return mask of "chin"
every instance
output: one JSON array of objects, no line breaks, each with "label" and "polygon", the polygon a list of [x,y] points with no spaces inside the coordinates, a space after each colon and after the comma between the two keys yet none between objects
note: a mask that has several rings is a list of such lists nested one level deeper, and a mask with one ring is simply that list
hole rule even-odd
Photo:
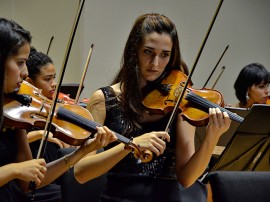
[{"label": "chin", "polygon": [[4,93],[11,93],[18,92],[20,88],[18,87],[15,88],[11,90],[8,90]]},{"label": "chin", "polygon": [[159,77],[150,77],[146,79],[146,80],[150,82],[154,81]]}]

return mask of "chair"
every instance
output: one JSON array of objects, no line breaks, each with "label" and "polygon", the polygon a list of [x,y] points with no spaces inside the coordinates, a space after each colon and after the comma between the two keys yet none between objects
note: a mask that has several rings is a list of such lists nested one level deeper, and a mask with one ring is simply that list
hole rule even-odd
[{"label": "chair", "polygon": [[185,188],[180,184],[179,183],[181,194],[181,198],[183,202],[206,202],[207,200],[207,189],[205,185],[201,182],[198,179],[193,185],[187,188]]},{"label": "chair", "polygon": [[213,202],[264,202],[269,201],[270,197],[270,172],[266,171],[215,171],[208,174],[208,178],[210,185],[212,194],[212,198]]},{"label": "chair", "polygon": [[[104,185],[106,182],[106,174],[87,182],[88,183],[81,184],[76,180],[74,176],[74,171],[72,167],[68,172],[64,173],[57,181],[57,182],[61,187],[62,196],[62,200],[65,202],[87,202],[91,201],[95,202],[99,201],[100,196]],[[72,148],[63,148],[58,151],[59,158],[63,157],[63,156],[72,152],[76,149]]]}]

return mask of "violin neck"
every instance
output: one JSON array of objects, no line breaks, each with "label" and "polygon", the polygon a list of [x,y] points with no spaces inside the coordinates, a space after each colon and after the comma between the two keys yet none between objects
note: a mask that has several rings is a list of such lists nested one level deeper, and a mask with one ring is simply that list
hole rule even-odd
[{"label": "violin neck", "polygon": [[227,112],[230,118],[235,121],[240,123],[243,122],[244,118],[216,104],[211,102],[196,94],[191,91],[186,95],[185,99],[198,105],[204,108],[204,111],[208,112],[208,109],[211,108],[218,108],[223,112]]},{"label": "violin neck", "polygon": [[[97,125],[99,127],[103,126],[100,124],[95,122],[81,116],[63,107],[59,107],[58,109],[57,116],[62,119],[74,124],[83,128],[91,132],[95,132],[97,131],[96,129]],[[113,131],[115,134],[119,142],[121,142],[125,144],[130,144],[131,140]]]}]

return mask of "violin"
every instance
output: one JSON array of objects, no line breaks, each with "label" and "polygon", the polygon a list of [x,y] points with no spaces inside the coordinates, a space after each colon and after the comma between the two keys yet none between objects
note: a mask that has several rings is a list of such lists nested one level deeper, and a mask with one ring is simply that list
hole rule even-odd
[{"label": "violin", "polygon": [[[188,84],[188,88],[184,94],[184,98],[180,104],[178,109],[184,119],[194,126],[198,126],[198,127],[207,125],[209,119],[208,108],[219,108],[223,112],[227,112],[231,119],[240,123],[243,121],[243,118],[222,107],[224,106],[223,96],[219,91],[205,88],[200,90],[191,88],[191,84]],[[165,114],[171,112],[174,107],[177,100],[187,79],[186,75],[180,71],[176,70],[172,70],[161,82],[160,84],[155,84],[158,86],[145,96],[142,102],[143,105],[148,109],[149,113],[160,114]]]},{"label": "violin", "polygon": [[61,92],[59,92],[58,97],[58,102],[63,103],[71,104],[75,104],[75,100],[69,97],[71,96],[69,94],[65,94]]},{"label": "violin", "polygon": [[270,105],[270,95],[266,102],[266,104]]},{"label": "violin", "polygon": [[[72,98],[68,95],[70,94],[65,94],[61,92],[59,92],[58,97],[58,102],[68,104],[74,105],[76,104],[75,99]],[[85,98],[79,102],[78,105],[83,107],[86,108],[87,104],[89,101],[89,99],[87,98]]]},{"label": "violin", "polygon": [[[4,99],[4,125],[15,128],[31,130],[32,127],[45,128],[46,121],[52,102],[40,93],[40,90],[24,80],[18,92],[11,94]],[[96,132],[96,127],[101,125],[93,121],[93,118],[90,112],[86,109],[78,105],[73,105],[62,103],[57,103],[55,112],[53,115],[51,131],[55,137],[68,144],[76,146],[83,144],[86,140],[90,138],[92,132]],[[144,163],[152,160],[152,153],[149,151],[142,151],[129,139],[115,132],[118,141],[125,144],[127,148],[134,150],[134,156]]]}]

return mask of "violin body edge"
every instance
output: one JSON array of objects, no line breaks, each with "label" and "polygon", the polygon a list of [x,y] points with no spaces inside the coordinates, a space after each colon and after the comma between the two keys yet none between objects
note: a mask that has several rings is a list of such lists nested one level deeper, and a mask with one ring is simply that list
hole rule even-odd
[{"label": "violin body edge", "polygon": [[[186,75],[180,71],[176,70],[172,70],[169,75],[168,75],[163,79],[162,84],[166,84],[170,86],[170,91],[166,96],[157,89],[152,90],[151,92],[147,94],[142,102],[142,104],[146,107],[150,114],[166,114],[172,112],[179,96],[181,95],[183,85],[187,79]],[[207,125],[209,117],[208,108],[197,104],[186,99],[187,95],[191,92],[203,98],[202,102],[209,101],[207,102],[209,105],[209,102],[214,104],[214,106],[219,106],[224,107],[224,100],[222,95],[219,91],[205,88],[200,90],[194,89],[191,88],[191,85],[188,85],[188,88],[184,95],[183,99],[179,106],[179,111],[184,119],[192,125],[200,127]]]}]

